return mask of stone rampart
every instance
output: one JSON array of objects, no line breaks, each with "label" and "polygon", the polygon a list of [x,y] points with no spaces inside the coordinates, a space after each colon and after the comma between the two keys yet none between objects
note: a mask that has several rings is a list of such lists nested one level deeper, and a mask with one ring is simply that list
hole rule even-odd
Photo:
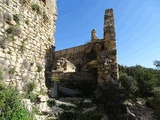
[{"label": "stone rampart", "polygon": [[63,57],[67,58],[71,55],[76,55],[76,54],[84,52],[87,46],[86,45],[82,45],[80,46],[74,47],[62,50],[54,52],[54,54],[56,58],[59,57]]},{"label": "stone rampart", "polygon": [[21,92],[25,92],[25,86],[29,83],[33,83],[37,86],[35,90],[39,91],[43,88],[45,88],[45,76],[44,74],[46,62],[49,57],[46,52],[49,50],[51,45],[54,45],[54,38],[53,38],[55,31],[55,26],[56,28],[55,22],[57,18],[57,13],[56,0],[41,0],[43,1],[37,0],[0,0],[0,65],[3,72],[3,78],[6,84],[11,84],[16,87]]}]

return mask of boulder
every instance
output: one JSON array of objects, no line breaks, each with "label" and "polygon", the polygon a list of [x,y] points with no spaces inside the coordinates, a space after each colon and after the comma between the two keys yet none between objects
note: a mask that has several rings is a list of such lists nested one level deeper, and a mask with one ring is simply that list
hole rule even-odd
[{"label": "boulder", "polygon": [[82,96],[81,95],[81,93],[79,91],[67,88],[66,87],[58,86],[58,91],[61,96],[70,97]]}]

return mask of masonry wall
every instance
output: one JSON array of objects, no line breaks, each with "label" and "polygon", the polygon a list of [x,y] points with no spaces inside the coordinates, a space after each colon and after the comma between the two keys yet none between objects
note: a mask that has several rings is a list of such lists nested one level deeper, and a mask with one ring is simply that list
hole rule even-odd
[{"label": "masonry wall", "polygon": [[80,45],[82,46],[78,46],[67,49],[62,50],[54,52],[55,57],[57,58],[58,57],[62,57],[69,58],[69,56],[79,54],[77,53],[81,53],[84,52],[87,46],[85,45]]},{"label": "masonry wall", "polygon": [[57,18],[57,13],[56,0],[44,0],[43,2],[39,0],[1,0],[0,3],[0,65],[3,72],[3,78],[6,84],[11,84],[16,87],[21,92],[25,92],[25,86],[29,83],[36,83],[36,90],[40,92],[42,88],[45,88],[45,67],[47,59],[49,59],[46,52],[52,48],[49,46],[54,45],[54,40],[55,26],[56,28],[55,22]]},{"label": "masonry wall", "polygon": [[96,31],[94,30],[92,30],[92,38],[91,42],[82,46],[75,47],[59,51],[55,52],[54,53],[54,63],[56,63],[56,59],[59,57],[63,57],[68,59],[70,61],[77,66],[78,65],[80,65],[83,70],[84,71],[88,71],[92,68],[94,68],[97,70],[97,74],[98,78],[97,77],[98,85],[99,86],[103,86],[107,80],[117,80],[118,78],[118,65],[117,60],[116,41],[115,31],[114,22],[114,16],[113,9],[107,9],[106,11],[105,9],[104,22],[104,38],[102,39],[98,39],[96,36]]}]

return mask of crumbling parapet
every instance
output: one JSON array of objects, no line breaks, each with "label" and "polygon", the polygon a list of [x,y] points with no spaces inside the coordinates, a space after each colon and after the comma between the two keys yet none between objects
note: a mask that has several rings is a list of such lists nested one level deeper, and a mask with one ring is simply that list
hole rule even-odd
[{"label": "crumbling parapet", "polygon": [[91,40],[92,42],[98,39],[96,34],[96,30],[94,28],[91,32]]}]

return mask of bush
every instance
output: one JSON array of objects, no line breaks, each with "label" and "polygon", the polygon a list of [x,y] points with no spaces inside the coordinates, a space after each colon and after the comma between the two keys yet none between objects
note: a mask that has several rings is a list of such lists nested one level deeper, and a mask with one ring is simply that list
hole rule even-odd
[{"label": "bush", "polygon": [[4,84],[2,83],[0,83],[0,107],[1,105],[0,109],[1,113],[0,116],[0,120],[35,120],[33,116],[29,113],[28,112],[23,106],[20,99],[20,96],[16,90],[12,88],[6,88]]},{"label": "bush", "polygon": [[27,84],[26,87],[26,92],[29,93],[33,91],[36,86],[34,82],[31,82]]},{"label": "bush", "polygon": [[38,99],[38,95],[36,94],[31,93],[23,95],[23,97],[31,100],[31,102],[36,102]]},{"label": "bush", "polygon": [[47,102],[47,103],[49,107],[53,107],[56,103],[54,99],[49,99]]},{"label": "bush", "polygon": [[127,75],[127,73],[126,75],[125,73],[121,75],[119,79],[123,87],[126,89],[126,93],[128,97],[133,95],[138,89],[136,79],[135,81],[133,77],[132,79],[132,77]]},{"label": "bush", "polygon": [[60,115],[59,120],[77,120],[77,113],[73,112],[67,112],[65,111]]}]

